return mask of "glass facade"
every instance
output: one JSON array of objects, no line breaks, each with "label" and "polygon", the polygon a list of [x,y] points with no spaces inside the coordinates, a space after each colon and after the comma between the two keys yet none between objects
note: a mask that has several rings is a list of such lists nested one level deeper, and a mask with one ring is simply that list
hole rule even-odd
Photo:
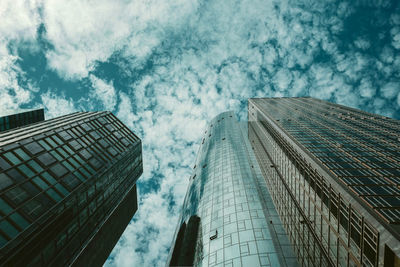
[{"label": "glass facade", "polygon": [[200,266],[297,266],[297,261],[278,214],[275,208],[247,137],[247,123],[242,125],[237,122],[232,112],[226,112],[219,115],[210,122],[204,134],[199,150],[179,221],[167,265],[172,266],[192,265]]},{"label": "glass facade", "polygon": [[44,109],[39,109],[35,110],[32,110],[6,116],[0,117],[0,132],[28,125],[37,122],[43,121],[44,119]]},{"label": "glass facade", "polygon": [[316,266],[326,265],[347,266],[394,266],[395,262],[399,263],[400,249],[400,188],[400,121],[312,98],[263,98],[261,99],[250,99],[248,104],[249,128],[248,135],[275,204],[301,264]]},{"label": "glass facade", "polygon": [[39,266],[77,264],[100,265],[104,263],[115,244],[137,209],[136,190],[135,184],[142,171],[141,140],[109,112],[78,112],[72,114],[0,133],[0,262],[5,265],[16,266],[34,265]]}]

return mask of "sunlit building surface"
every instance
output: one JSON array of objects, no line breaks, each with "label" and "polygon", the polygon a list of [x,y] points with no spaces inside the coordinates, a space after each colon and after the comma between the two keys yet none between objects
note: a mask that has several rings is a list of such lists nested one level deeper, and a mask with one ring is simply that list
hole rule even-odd
[{"label": "sunlit building surface", "polygon": [[225,112],[214,118],[207,127],[199,149],[196,162],[185,199],[181,215],[167,264],[171,266],[244,266],[248,267],[265,266],[297,266],[296,258],[273,203],[258,165],[247,138],[247,123],[239,124],[235,118],[233,112]]},{"label": "sunlit building surface", "polygon": [[34,110],[31,110],[5,116],[0,117],[0,132],[8,130],[15,128],[24,126],[37,122],[43,121],[44,119],[44,109],[38,109]]},{"label": "sunlit building surface", "polygon": [[68,265],[91,266],[101,266],[106,259],[137,209],[136,182],[142,171],[141,140],[109,112],[78,112],[72,114],[48,120],[0,133],[0,265],[13,266],[63,266]]},{"label": "sunlit building surface", "polygon": [[400,266],[400,188],[400,121],[312,98],[263,98],[249,100],[248,105],[249,127],[249,138],[275,204],[298,258],[299,263],[306,266],[326,266],[330,265],[349,266]]}]

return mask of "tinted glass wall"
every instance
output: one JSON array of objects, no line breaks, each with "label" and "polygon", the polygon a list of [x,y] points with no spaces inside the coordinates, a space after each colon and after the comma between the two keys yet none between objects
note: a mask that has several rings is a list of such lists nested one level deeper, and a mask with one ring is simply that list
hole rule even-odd
[{"label": "tinted glass wall", "polygon": [[[137,208],[135,183],[142,172],[141,141],[110,112],[79,112],[6,132],[0,133],[0,261],[13,266],[31,264],[44,265],[55,264],[60,265],[71,264],[79,259],[88,256],[82,248],[89,248],[91,240],[107,228],[107,222],[111,217],[116,223],[120,218],[124,225],[113,231],[119,237]],[[112,243],[108,248],[100,248],[104,262],[118,238],[108,236],[101,242]],[[119,213],[115,208],[123,204],[130,206],[129,213],[120,217],[114,215]],[[128,198],[130,202],[123,201]]]},{"label": "tinted glass wall", "polygon": [[296,266],[297,263],[287,236],[270,197],[264,180],[247,139],[247,130],[237,122],[232,112],[227,112],[219,115],[210,122],[204,133],[183,206],[181,217],[178,224],[168,263],[170,265],[219,266]]},{"label": "tinted glass wall", "polygon": [[295,245],[300,262],[319,266],[321,260],[329,262],[333,265],[353,266],[358,265],[375,266],[385,264],[384,253],[400,254],[398,225],[400,221],[400,195],[398,178],[400,169],[399,147],[400,127],[399,121],[354,109],[311,98],[276,98],[274,99],[249,99],[249,137],[280,214],[287,218],[286,229]]},{"label": "tinted glass wall", "polygon": [[10,115],[6,116],[0,117],[0,132],[27,125],[37,122],[43,121],[44,119],[44,109],[36,109],[38,110],[33,110]]}]

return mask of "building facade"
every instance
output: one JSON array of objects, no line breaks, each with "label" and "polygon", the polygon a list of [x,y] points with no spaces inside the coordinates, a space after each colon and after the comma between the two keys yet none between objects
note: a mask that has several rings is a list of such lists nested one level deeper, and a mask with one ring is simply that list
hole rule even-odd
[{"label": "building facade", "polygon": [[19,114],[13,114],[1,117],[0,118],[0,132],[28,125],[33,123],[42,121],[45,119],[44,116],[44,110],[43,108],[41,109],[31,110],[18,113]]},{"label": "building facade", "polygon": [[296,253],[300,264],[307,266],[400,266],[400,133],[400,121],[312,98],[263,98],[261,99],[249,99],[248,106],[249,130],[248,135],[273,200]]},{"label": "building facade", "polygon": [[236,120],[232,112],[225,112],[214,118],[209,124],[204,134],[190,181],[167,264],[169,266],[282,266],[297,266],[296,258],[273,203],[258,165],[247,138],[247,124],[240,125]]},{"label": "building facade", "polygon": [[106,259],[137,209],[136,182],[142,171],[141,140],[109,112],[78,112],[72,114],[48,120],[0,133],[0,265],[13,266],[61,266],[68,265],[91,266],[101,266]]}]

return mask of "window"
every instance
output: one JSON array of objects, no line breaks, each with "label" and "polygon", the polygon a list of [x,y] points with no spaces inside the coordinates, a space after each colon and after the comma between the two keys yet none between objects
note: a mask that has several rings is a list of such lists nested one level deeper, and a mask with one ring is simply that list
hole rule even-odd
[{"label": "window", "polygon": [[11,201],[13,203],[16,205],[18,205],[20,204],[28,198],[29,196],[25,190],[24,190],[20,187],[15,187],[6,192],[5,194]]},{"label": "window", "polygon": [[62,200],[62,198],[57,192],[52,189],[49,189],[46,193],[56,202],[58,202]]},{"label": "window", "polygon": [[25,145],[25,147],[31,154],[35,155],[39,153],[44,150],[38,143],[32,142],[34,143],[32,143]]},{"label": "window", "polygon": [[10,224],[7,220],[4,220],[0,222],[0,229],[11,239],[15,237],[19,232],[15,227]]},{"label": "window", "polygon": [[56,160],[56,159],[48,153],[44,153],[37,157],[37,158],[44,166],[48,166],[57,161]]},{"label": "window", "polygon": [[2,190],[8,187],[13,184],[13,181],[4,173],[0,173],[0,190]]},{"label": "window", "polygon": [[43,190],[47,189],[48,188],[48,184],[41,179],[42,178],[36,177],[32,179],[32,182],[36,185]]},{"label": "window", "polygon": [[14,213],[10,215],[10,217],[11,220],[22,229],[24,229],[29,226],[29,222],[25,219],[17,212]]},{"label": "window", "polygon": [[11,152],[8,152],[3,155],[13,164],[16,165],[22,162]]},{"label": "window", "polygon": [[39,164],[33,160],[32,160],[28,162],[29,166],[30,166],[38,173],[42,172],[43,170],[43,168],[39,166]]},{"label": "window", "polygon": [[6,170],[6,169],[10,168],[10,166],[4,159],[0,157],[0,169]]},{"label": "window", "polygon": [[19,156],[24,160],[28,160],[30,159],[30,155],[29,157],[21,148],[19,148],[15,150],[15,153]]},{"label": "window", "polygon": [[13,208],[8,205],[7,202],[5,202],[1,197],[0,200],[0,211],[5,215],[10,214],[8,213],[12,212]]},{"label": "window", "polygon": [[50,169],[57,177],[61,177],[65,175],[68,171],[68,170],[59,163],[57,163],[57,164],[50,168]]},{"label": "window", "polygon": [[29,178],[33,177],[35,175],[33,171],[24,164],[23,164],[19,166],[18,165],[18,169],[23,173]]}]

